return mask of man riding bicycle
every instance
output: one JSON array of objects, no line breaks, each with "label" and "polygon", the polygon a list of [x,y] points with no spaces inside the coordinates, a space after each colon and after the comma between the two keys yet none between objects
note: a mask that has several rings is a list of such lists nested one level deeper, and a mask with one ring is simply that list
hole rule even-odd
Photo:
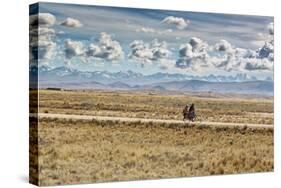
[{"label": "man riding bicycle", "polygon": [[183,111],[183,119],[184,121],[188,119],[188,120],[193,122],[194,120],[195,122],[196,115],[195,110],[195,106],[193,102],[190,107],[190,109],[188,105],[186,105]]}]

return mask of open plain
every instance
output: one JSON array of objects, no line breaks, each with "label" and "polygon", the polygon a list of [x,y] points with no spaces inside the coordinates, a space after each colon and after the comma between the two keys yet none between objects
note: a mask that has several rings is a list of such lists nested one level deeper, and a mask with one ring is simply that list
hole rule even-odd
[{"label": "open plain", "polygon": [[[39,119],[31,116],[31,122],[36,124],[38,120],[38,168],[40,185],[68,184],[125,180],[164,178],[190,176],[200,176],[218,174],[243,173],[272,171],[274,167],[273,148],[273,129],[257,129],[245,126],[222,127],[218,126],[199,126],[199,121],[229,123],[262,124],[273,125],[273,104],[272,99],[264,98],[252,98],[202,97],[198,96],[194,97],[182,94],[175,95],[169,94],[159,94],[155,95],[147,92],[138,92],[80,91],[59,91],[39,90],[39,113],[46,114],[89,115],[101,117],[115,117],[112,119],[78,119],[39,117]],[[195,103],[198,120],[191,124],[179,122],[182,118],[182,109],[186,103]],[[165,120],[160,122],[142,121],[120,121],[116,117],[146,119],[147,118]]]}]

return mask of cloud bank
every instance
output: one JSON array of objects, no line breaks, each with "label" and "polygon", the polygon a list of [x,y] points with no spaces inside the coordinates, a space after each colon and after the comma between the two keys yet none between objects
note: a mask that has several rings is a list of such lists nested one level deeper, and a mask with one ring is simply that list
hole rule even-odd
[{"label": "cloud bank", "polygon": [[37,63],[37,61],[40,65],[42,63],[47,64],[50,59],[54,56],[55,49],[57,45],[54,41],[55,35],[55,30],[51,27],[55,24],[56,20],[55,16],[49,13],[38,13],[40,14],[32,15],[29,17],[30,23],[30,55],[31,59],[30,63]]},{"label": "cloud bank", "polygon": [[262,47],[256,50],[245,49],[236,47],[227,40],[223,39],[214,45],[210,45],[200,39],[196,37],[192,37],[189,42],[180,46],[178,53],[178,59],[176,62],[176,67],[178,68],[190,70],[203,70],[206,68],[213,68],[230,72],[233,71],[272,71],[274,58],[273,40],[267,41],[265,43]]},{"label": "cloud bank", "polygon": [[[57,58],[57,52],[66,61],[75,63],[77,61],[70,61],[75,57],[88,62],[95,62],[99,61],[105,64],[108,62],[116,62],[121,64],[125,70],[126,61],[131,59],[135,63],[139,63],[143,66],[147,65],[156,70],[160,70],[155,68],[157,66],[158,68],[188,72],[190,70],[206,72],[207,71],[219,71],[223,72],[242,71],[254,72],[265,71],[269,73],[273,70],[274,53],[274,43],[273,39],[274,31],[274,26],[273,22],[269,21],[260,32],[260,38],[255,41],[247,39],[248,35],[252,34],[250,30],[256,31],[257,29],[251,27],[242,34],[240,39],[238,36],[228,37],[229,33],[219,33],[219,37],[215,37],[211,38],[194,30],[201,23],[196,20],[192,20],[193,24],[189,26],[190,21],[180,16],[157,16],[165,19],[160,19],[148,22],[136,22],[130,26],[131,29],[125,39],[120,35],[125,35],[118,30],[110,30],[107,26],[114,23],[107,23],[102,27],[94,28],[95,23],[90,24],[84,17],[80,17],[75,14],[78,19],[70,17],[72,14],[55,17],[52,13],[40,13],[39,14],[30,16],[30,52],[32,59],[41,62],[51,62],[52,58]],[[245,38],[248,43],[255,42],[255,49],[249,45],[243,45],[235,40],[241,40]],[[93,42],[91,37],[95,36],[99,33],[101,34]],[[103,32],[105,30],[110,31],[113,35]],[[59,24],[57,20],[63,20]],[[206,31],[210,27],[206,25]],[[58,27],[61,31],[55,31]],[[241,48],[237,46],[245,46],[247,47]],[[237,29],[240,33],[239,27],[237,25]],[[267,29],[266,35],[263,31]],[[261,47],[256,48],[257,44]],[[233,33],[239,33],[234,30]],[[170,33],[164,36],[160,35]],[[189,27],[189,31],[185,29]]]}]

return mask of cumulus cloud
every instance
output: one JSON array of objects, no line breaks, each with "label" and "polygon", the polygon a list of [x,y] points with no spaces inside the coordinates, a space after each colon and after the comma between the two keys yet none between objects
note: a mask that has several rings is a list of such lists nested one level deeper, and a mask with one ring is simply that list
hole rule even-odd
[{"label": "cumulus cloud", "polygon": [[231,44],[226,40],[222,40],[224,39],[221,40],[217,43],[215,45],[215,49],[219,51],[231,51],[233,49]]},{"label": "cumulus cloud", "polygon": [[269,42],[265,42],[264,46],[261,48],[255,51],[248,49],[238,48],[231,44],[227,41],[226,40],[222,40],[214,46],[217,51],[224,52],[223,56],[218,56],[217,61],[212,62],[216,68],[222,69],[228,71],[246,71],[267,70],[272,70],[273,68],[273,45]]},{"label": "cumulus cloud", "polygon": [[176,62],[176,67],[184,69],[188,69],[197,70],[203,67],[208,67],[209,65],[208,58],[209,60],[209,55],[207,52],[207,50],[208,44],[199,38],[195,37],[192,37],[189,41],[188,43],[184,44],[181,45],[179,51],[179,58]]},{"label": "cumulus cloud", "polygon": [[63,21],[60,25],[66,26],[67,27],[71,27],[76,28],[84,26],[83,25],[79,20],[72,18],[68,17],[67,19]]},{"label": "cumulus cloud", "polygon": [[164,41],[160,42],[156,39],[149,43],[146,43],[141,40],[136,40],[134,41],[130,44],[131,52],[129,55],[129,58],[136,60],[142,63],[145,63],[143,62],[149,63],[161,60],[167,58],[170,53],[170,52],[168,49],[167,43]]},{"label": "cumulus cloud", "polygon": [[64,47],[65,47],[64,51],[65,53],[65,57],[68,59],[70,59],[76,56],[80,56],[84,54],[84,46],[82,42],[78,41],[74,41],[70,39],[66,39],[64,43]]},{"label": "cumulus cloud", "polygon": [[30,25],[30,26],[34,26],[37,27],[38,25],[41,26],[50,26],[54,25],[55,21],[56,21],[56,17],[53,15],[49,13],[38,13],[40,14],[32,15],[29,17]]},{"label": "cumulus cloud", "polygon": [[262,70],[273,70],[273,62],[268,60],[269,59],[256,59],[250,58],[252,59],[244,59],[245,63],[245,64],[244,68],[249,71]]},{"label": "cumulus cloud", "polygon": [[273,55],[274,51],[273,46],[273,41],[265,42],[264,46],[259,49],[255,50],[246,49],[237,47],[232,44],[228,41],[223,39],[214,45],[210,45],[198,38],[194,37],[189,40],[189,42],[181,45],[178,52],[179,53],[179,57],[175,64],[177,68],[193,70],[200,70],[206,68],[212,68],[220,70],[229,71],[256,71],[260,70],[265,71],[269,71],[273,70],[273,62],[274,60]]},{"label": "cumulus cloud", "polygon": [[175,25],[178,29],[182,30],[186,28],[190,22],[189,20],[186,20],[180,17],[169,16],[165,18],[162,21],[162,23],[173,25]]},{"label": "cumulus cloud", "polygon": [[31,61],[36,61],[35,64],[38,61],[45,61],[45,62],[53,56],[55,47],[56,47],[56,43],[52,41],[53,40],[49,38],[51,37],[47,35],[41,35],[38,37],[39,36],[30,37],[30,47]]},{"label": "cumulus cloud", "polygon": [[30,35],[36,36],[41,37],[39,36],[43,37],[50,36],[54,36],[56,33],[54,29],[46,27],[36,27],[38,28],[34,28],[30,30]]},{"label": "cumulus cloud", "polygon": [[50,59],[53,55],[54,52],[53,52],[56,46],[56,43],[53,42],[48,40],[39,40],[38,43],[38,59]]},{"label": "cumulus cloud", "polygon": [[42,63],[47,64],[49,59],[50,59],[54,56],[55,52],[56,44],[54,41],[55,35],[55,30],[50,27],[55,24],[56,19],[55,16],[49,13],[41,13],[34,15],[30,15],[30,47],[31,63],[39,64]]},{"label": "cumulus cloud", "polygon": [[130,45],[130,46],[132,50],[131,54],[129,56],[130,58],[145,62],[151,61],[153,57],[153,53],[152,52],[148,46],[149,45],[145,44],[142,40],[134,40]]},{"label": "cumulus cloud", "polygon": [[210,45],[198,38],[192,37],[189,42],[181,45],[178,52],[179,56],[177,60],[175,65],[177,68],[195,70],[200,70],[206,67],[219,70],[228,71],[273,71],[274,53],[274,41],[273,37],[274,33],[273,23],[270,23],[267,27],[269,34],[259,34],[261,39],[259,39],[265,41],[261,48],[254,50],[242,48],[237,47],[228,41],[224,39],[222,39],[213,45]]},{"label": "cumulus cloud", "polygon": [[37,27],[30,29],[29,34],[31,38],[35,42],[37,41],[39,37],[42,38],[48,38],[46,37],[54,36],[56,34],[54,29],[46,27]]},{"label": "cumulus cloud", "polygon": [[123,58],[124,54],[123,50],[119,42],[115,40],[113,40],[111,36],[108,34],[104,32],[102,32],[101,34],[100,32],[100,37],[98,41],[98,43],[91,43],[88,48],[86,52],[86,56],[89,57],[99,58],[110,61],[117,60]]},{"label": "cumulus cloud", "polygon": [[273,56],[274,50],[273,41],[269,41],[271,42],[265,42],[264,46],[258,50],[258,54],[259,58],[263,59],[264,58],[272,58]]},{"label": "cumulus cloud", "polygon": [[120,44],[118,41],[112,39],[110,35],[104,32],[102,32],[97,42],[90,43],[90,44],[86,46],[86,44],[81,41],[76,41],[69,39],[65,40],[64,47],[64,52],[66,60],[67,60],[66,63],[70,64],[70,60],[75,57],[79,57],[79,59],[83,62],[89,62],[89,58],[96,58],[97,61],[112,61],[114,64],[114,61],[123,58],[124,54],[124,53]]}]

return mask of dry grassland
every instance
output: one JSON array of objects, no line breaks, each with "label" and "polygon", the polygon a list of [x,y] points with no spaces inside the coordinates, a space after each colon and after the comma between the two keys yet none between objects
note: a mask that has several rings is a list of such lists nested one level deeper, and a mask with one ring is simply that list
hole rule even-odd
[{"label": "dry grassland", "polygon": [[[189,176],[200,176],[218,174],[243,173],[272,171],[274,167],[273,154],[273,130],[261,129],[257,130],[244,127],[234,128],[188,126],[183,124],[169,123],[136,122],[71,120],[63,119],[41,118],[37,127],[37,119],[31,117],[30,138],[30,182],[37,182],[41,185],[71,184],[125,180],[150,179]],[[152,95],[147,92],[133,92],[85,91],[61,91],[39,90],[39,112],[44,113],[89,115],[123,117],[131,117],[157,119],[169,119],[182,120],[182,110],[185,104],[195,103],[199,121],[243,123],[266,124],[273,124],[273,99],[224,98],[204,97],[197,97],[180,94],[162,94]],[[37,106],[36,92],[31,90],[30,113],[36,112]]]},{"label": "dry grassland", "polygon": [[[158,119],[173,119],[182,120],[182,110],[186,104],[195,103],[198,116],[198,121],[224,122],[265,124],[273,124],[273,99],[246,99],[224,98],[193,97],[186,95],[170,95],[164,94],[150,95],[149,92],[120,92],[98,91],[61,91],[39,90],[39,100],[39,112],[44,113],[74,114],[87,115],[109,116],[120,117],[132,117]],[[34,103],[34,108],[36,108],[37,102]]]},{"label": "dry grassland", "polygon": [[[146,179],[189,176],[200,176],[218,174],[241,173],[272,171],[274,167],[273,158],[273,130],[254,130],[242,128],[218,128],[190,126],[185,126],[174,124],[156,123],[131,123],[107,121],[81,121],[41,118],[38,129],[39,135],[38,141],[39,145],[38,151],[39,155],[39,185],[69,184],[110,181]],[[32,119],[33,123],[36,123],[37,119]]]}]

